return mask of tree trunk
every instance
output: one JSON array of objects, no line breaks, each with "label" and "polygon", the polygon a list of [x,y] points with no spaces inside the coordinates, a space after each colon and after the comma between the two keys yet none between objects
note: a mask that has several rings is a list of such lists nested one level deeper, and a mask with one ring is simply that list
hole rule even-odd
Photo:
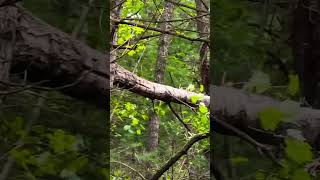
[{"label": "tree trunk", "polygon": [[[210,32],[209,25],[209,14],[205,11],[208,11],[209,0],[196,0],[195,3],[196,1],[197,16],[199,16],[200,17],[196,19],[197,25],[197,29],[200,38],[208,37]],[[204,85],[206,94],[209,94],[210,87],[209,70],[208,56],[209,50],[209,44],[208,42],[204,42],[201,47],[200,50],[199,54],[200,60],[199,58],[200,63],[199,70],[201,78],[201,84]]]},{"label": "tree trunk", "polygon": [[[165,73],[166,65],[166,60],[168,57],[168,49],[170,44],[171,36],[172,35],[166,34],[161,34],[159,38],[159,42],[157,58],[154,77],[155,75],[155,82],[158,83],[163,84],[164,82]],[[152,109],[150,113],[150,120],[148,126],[147,148],[147,151],[153,151],[158,147],[159,141],[160,119],[155,111],[155,109]],[[171,27],[171,26],[170,22],[166,22],[171,20],[173,15],[174,5],[169,2],[164,2],[165,4],[164,11],[161,20],[165,22],[161,23],[159,28],[165,31],[169,31]],[[147,162],[148,166],[149,172],[152,167],[151,162]],[[153,175],[149,173],[147,173],[146,177],[149,178]],[[154,101],[153,100],[154,105],[158,105],[159,103],[160,102]]]},{"label": "tree trunk", "polygon": [[[155,82],[158,83],[163,84],[164,82],[164,78],[166,66],[166,60],[168,56],[168,50],[170,42],[170,35],[166,34],[161,34],[159,39],[159,43],[157,59],[155,70]],[[159,139],[159,126],[160,124],[158,115],[154,111],[150,113],[150,119],[148,129],[149,127],[149,134],[147,142],[147,151],[151,151],[157,148]],[[170,30],[171,24],[165,21],[170,21],[172,18],[173,13],[174,5],[168,2],[165,2],[164,13],[163,11],[162,21],[164,21],[160,28],[166,31]],[[153,103],[158,104],[156,101]]]}]

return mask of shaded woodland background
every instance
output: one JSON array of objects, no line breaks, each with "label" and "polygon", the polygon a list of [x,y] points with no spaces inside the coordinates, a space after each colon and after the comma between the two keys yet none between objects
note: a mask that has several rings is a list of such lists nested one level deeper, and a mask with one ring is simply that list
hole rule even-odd
[{"label": "shaded woodland background", "polygon": [[[319,25],[318,21],[319,3],[313,0],[292,2],[264,1],[216,1],[212,3],[203,0],[161,1],[141,1],[137,0],[111,1],[110,22],[104,30],[106,6],[101,1],[30,1],[17,4],[11,1],[0,1],[1,99],[1,170],[0,179],[159,179],[207,179],[211,176],[216,179],[316,179],[318,173],[319,121],[320,113],[318,109],[318,61]],[[107,149],[109,138],[106,127],[110,124],[106,119],[110,99],[111,158]],[[209,49],[212,58],[210,79],[208,76]],[[211,126],[211,150],[209,146],[209,107]],[[209,13],[211,8],[213,16],[209,30]],[[109,176],[108,159],[111,164],[111,176]],[[110,42],[110,56],[106,45]],[[110,37],[105,34],[110,27]]]},{"label": "shaded woodland background", "polygon": [[[17,68],[11,71],[9,78],[11,84],[5,84],[6,80],[2,79],[1,84],[8,91],[13,93],[4,93],[7,91],[2,91],[1,98],[0,149],[1,163],[0,179],[108,179],[107,158],[107,149],[106,116],[107,118],[106,108],[99,108],[94,104],[79,100],[63,94],[55,89],[47,86],[39,81],[51,80],[46,78],[47,73],[32,75],[32,70]],[[101,51],[105,51],[107,47],[105,41],[107,34],[105,23],[105,18],[108,14],[105,1],[98,0],[94,1],[76,0],[53,0],[37,1],[29,0],[18,3],[33,14],[33,16],[37,17],[97,49]],[[67,85],[67,83],[57,85],[62,86]],[[4,12],[4,8],[1,8],[0,12]],[[37,76],[37,80],[31,78]],[[6,15],[2,13],[1,18]],[[5,23],[2,18],[1,23]],[[20,88],[25,86],[25,90]],[[63,78],[67,79],[67,75]]]}]

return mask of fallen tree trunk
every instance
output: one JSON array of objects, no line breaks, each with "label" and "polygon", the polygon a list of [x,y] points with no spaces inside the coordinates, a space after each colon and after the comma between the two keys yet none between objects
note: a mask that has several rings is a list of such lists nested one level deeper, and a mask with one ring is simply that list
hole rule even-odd
[{"label": "fallen tree trunk", "polygon": [[[6,9],[10,11],[16,11],[17,15],[14,17],[6,17],[9,18],[15,18],[16,25],[16,38],[13,55],[13,59],[11,73],[17,73],[27,71],[27,80],[35,82],[35,81],[50,80],[42,86],[56,87],[63,86],[74,83],[74,86],[62,89],[63,92],[74,97],[92,101],[101,106],[107,105],[109,95],[108,90],[109,67],[107,61],[107,55],[88,47],[88,46],[74,39],[70,36],[47,24],[32,15],[21,7],[5,6],[0,9],[2,11]],[[7,37],[6,34],[1,34],[1,38]],[[1,19],[0,25],[6,21]]]},{"label": "fallen tree trunk", "polygon": [[127,89],[133,92],[152,99],[156,99],[161,100],[167,102],[174,102],[182,104],[186,104],[194,107],[194,103],[192,103],[191,98],[194,96],[202,96],[200,101],[208,106],[210,102],[210,97],[202,94],[191,92],[186,90],[180,89],[165,85],[152,82],[144,79],[140,77],[125,69],[117,64],[111,64],[111,71],[114,77],[114,83],[125,89]]},{"label": "fallen tree trunk", "polygon": [[293,107],[290,105],[266,96],[253,94],[235,88],[211,86],[211,95],[213,98],[210,112],[219,118],[226,121],[250,135],[255,139],[261,142],[271,144],[276,144],[282,141],[283,138],[270,132],[262,131],[260,126],[259,113],[268,108],[272,107],[282,112],[291,114],[289,121],[290,125],[284,126],[282,131],[282,133],[286,133],[283,130],[289,129],[297,129],[301,131],[305,139],[310,143],[314,145],[318,144],[320,129],[320,111],[315,109],[300,107],[298,103]]},{"label": "fallen tree trunk", "polygon": [[[28,71],[28,80],[32,81],[51,80],[43,85],[51,87],[57,87],[76,82],[73,86],[63,89],[62,92],[77,98],[90,101],[100,106],[105,108],[109,98],[109,76],[108,55],[93,49],[83,43],[72,38],[68,35],[34,17],[21,7],[10,7],[2,7],[3,8],[11,8],[19,14],[14,17],[16,21],[16,40],[14,45],[13,58],[11,73],[20,72],[26,70]],[[259,136],[276,137],[272,133],[268,133],[255,129],[259,127],[258,113],[265,108],[270,106],[277,107],[281,106],[280,102],[268,97],[249,94],[237,89],[212,86],[211,92],[213,99],[211,105],[211,113],[241,129],[258,137],[254,137],[259,139]],[[114,79],[114,84],[138,94],[149,98],[185,104],[192,105],[191,97],[195,96],[199,96],[199,94],[165,85],[154,83],[139,77],[116,64],[112,64],[111,68]],[[307,140],[313,144],[317,141],[320,130],[320,111],[308,108],[300,108],[292,120],[296,122],[296,126],[302,130]],[[209,106],[210,96],[204,96],[202,102]],[[7,38],[6,33],[0,33],[0,38]]]}]

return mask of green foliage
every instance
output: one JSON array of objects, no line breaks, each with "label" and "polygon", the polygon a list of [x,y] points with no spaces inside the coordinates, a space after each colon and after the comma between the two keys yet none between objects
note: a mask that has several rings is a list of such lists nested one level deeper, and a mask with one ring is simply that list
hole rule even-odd
[{"label": "green foliage", "polygon": [[259,116],[262,128],[266,130],[270,130],[274,131],[277,127],[280,122],[281,122],[284,117],[284,113],[280,111],[273,107],[268,107],[270,108],[266,108],[258,114],[260,115]]},{"label": "green foliage", "polygon": [[78,177],[77,173],[79,173],[82,169],[88,165],[89,162],[86,156],[80,154],[80,149],[76,148],[76,137],[65,133],[63,130],[59,129],[47,134],[46,138],[41,141],[49,141],[48,147],[44,147],[35,149],[25,149],[19,148],[11,150],[10,153],[11,157],[16,161],[19,166],[28,172],[30,176],[39,177],[50,175],[55,175],[60,174],[60,177],[69,178],[73,178]]},{"label": "green foliage", "polygon": [[311,180],[311,176],[303,169],[299,169],[295,171],[294,170],[293,176],[292,174],[291,180],[302,180],[300,179],[307,180]]},{"label": "green foliage", "polygon": [[289,95],[293,96],[297,95],[297,94],[299,91],[300,86],[299,83],[299,79],[297,75],[289,75],[289,81],[288,88],[287,90]]},{"label": "green foliage", "polygon": [[[58,92],[52,91],[47,92],[46,95],[42,95],[43,91],[31,89],[7,96],[5,101],[1,101],[0,106],[1,115],[0,124],[0,163],[3,166],[11,156],[14,160],[14,164],[10,170],[9,179],[27,179],[25,180],[48,179],[84,180],[95,179],[109,179],[104,174],[109,169],[105,168],[106,160],[102,157],[106,149],[105,132],[106,112],[90,104],[73,99]],[[21,1],[21,5],[28,10],[35,16],[43,20],[49,24],[71,35],[71,33],[78,22],[83,9],[87,4],[88,0],[52,0],[44,1],[30,0],[28,1]],[[106,50],[106,45],[105,41],[107,34],[107,30],[104,24],[105,9],[106,3],[101,0],[96,0],[93,5],[83,25],[83,30],[79,32],[79,38],[93,48],[100,50]],[[40,97],[44,96],[44,101],[43,105],[38,105]],[[104,173],[101,171],[102,165],[105,169]],[[27,127],[31,124],[30,129]]]},{"label": "green foliage", "polygon": [[53,134],[48,134],[49,145],[53,150],[56,153],[60,153],[68,151],[73,151],[77,150],[76,141],[75,137],[70,135],[65,134],[63,130],[57,129],[59,130],[55,130]]},{"label": "green foliage", "polygon": [[303,164],[312,160],[313,156],[313,154],[311,150],[312,149],[310,145],[308,143],[298,140],[289,138],[285,140],[286,146],[286,147],[285,151],[288,158],[299,164]]},{"label": "green foliage", "polygon": [[[122,162],[132,167],[143,174],[152,172],[152,173],[183,147],[183,146],[192,134],[209,131],[209,109],[200,102],[203,98],[204,86],[198,83],[199,75],[199,69],[197,66],[201,44],[172,36],[166,60],[166,66],[164,84],[178,88],[185,89],[200,94],[192,97],[189,101],[200,106],[197,108],[192,109],[183,105],[171,104],[174,110],[180,119],[179,120],[169,108],[167,103],[157,101],[144,98],[128,92],[112,91],[111,106],[111,112],[112,116],[111,123],[112,130],[111,137],[111,159]],[[155,36],[145,40],[138,40],[142,36],[147,36],[160,35],[155,31],[146,31],[140,28],[134,26],[120,25],[117,33],[118,39],[117,44],[121,45],[126,42],[125,46],[132,49],[118,49],[119,64],[143,78],[154,81],[156,60],[158,55],[159,41],[159,36]],[[120,17],[132,18],[136,20],[127,20],[135,23],[142,24],[150,27],[161,28],[160,23],[150,23],[149,20],[160,20],[161,15],[164,11],[164,1],[138,1],[130,0],[125,3]],[[209,142],[204,141],[189,151],[188,165],[183,165],[185,159],[183,158],[177,162],[172,171],[173,174],[178,174],[171,178],[171,172],[164,175],[166,179],[187,178],[187,168],[195,169],[198,173],[207,175],[209,171],[208,161],[201,153],[204,149],[209,147]],[[148,133],[147,128],[154,113],[160,120],[160,125],[159,144],[156,150],[150,152],[146,152],[146,143],[148,140]],[[196,23],[190,20],[182,22],[179,21],[170,23],[176,28],[171,31],[189,37],[198,37],[196,30]],[[113,167],[111,171],[112,179],[136,179],[137,175],[129,170],[125,167],[118,164]],[[196,12],[184,7],[179,7],[174,10],[173,19],[183,19],[192,16],[196,16]],[[192,0],[183,0],[180,2],[195,7],[195,2]],[[188,133],[180,121],[181,119],[186,125],[191,127],[192,131]],[[148,21],[140,21],[135,19],[142,19]],[[181,169],[177,166],[186,167]]]},{"label": "green foliage", "polygon": [[[287,135],[288,136],[285,140],[285,148],[276,153],[276,158],[282,158],[281,163],[284,167],[276,167],[271,163],[269,158],[263,158],[246,144],[239,142],[235,139],[229,142],[216,138],[214,146],[217,154],[223,156],[227,151],[229,156],[234,157],[244,157],[248,159],[248,163],[244,163],[228,165],[220,165],[227,160],[219,161],[218,165],[224,168],[223,172],[231,179],[281,180],[304,179],[315,179],[306,170],[306,166],[314,159],[311,145],[304,141],[303,133],[297,129],[290,129],[286,132],[283,132],[283,128],[292,127],[296,126],[295,121],[301,110],[298,102],[300,85],[299,79],[295,73],[293,54],[289,45],[286,41],[292,34],[291,17],[293,9],[286,5],[280,7],[277,3],[273,2],[266,4],[247,1],[225,0],[213,1],[214,13],[214,22],[211,27],[214,31],[213,45],[214,59],[211,64],[211,82],[218,85],[223,78],[229,85],[247,90],[251,93],[262,94],[275,98],[283,102],[278,106],[272,106],[262,109],[258,116],[261,128],[271,133]],[[229,143],[229,147],[224,145]]]}]

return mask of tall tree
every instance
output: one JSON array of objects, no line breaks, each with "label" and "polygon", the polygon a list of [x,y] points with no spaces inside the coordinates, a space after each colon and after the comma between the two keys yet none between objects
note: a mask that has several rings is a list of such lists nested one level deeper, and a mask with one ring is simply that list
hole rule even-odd
[{"label": "tall tree", "polygon": [[[166,63],[168,56],[168,50],[170,43],[170,39],[171,35],[167,34],[161,34],[159,38],[159,44],[157,53],[157,59],[156,63],[154,77],[155,75],[155,82],[158,83],[164,84],[165,71],[166,67]],[[147,150],[150,151],[154,150],[158,146],[159,136],[159,128],[160,122],[159,118],[154,109],[153,109],[151,113],[150,114],[150,120],[148,128],[149,128],[149,136],[147,142]],[[173,4],[169,2],[165,2],[164,10],[162,16],[161,20],[162,22],[160,26],[158,27],[164,31],[170,31],[170,26],[171,28],[170,22],[172,18],[173,14],[174,6]],[[154,104],[158,104],[158,102],[154,101],[153,102]]]}]

